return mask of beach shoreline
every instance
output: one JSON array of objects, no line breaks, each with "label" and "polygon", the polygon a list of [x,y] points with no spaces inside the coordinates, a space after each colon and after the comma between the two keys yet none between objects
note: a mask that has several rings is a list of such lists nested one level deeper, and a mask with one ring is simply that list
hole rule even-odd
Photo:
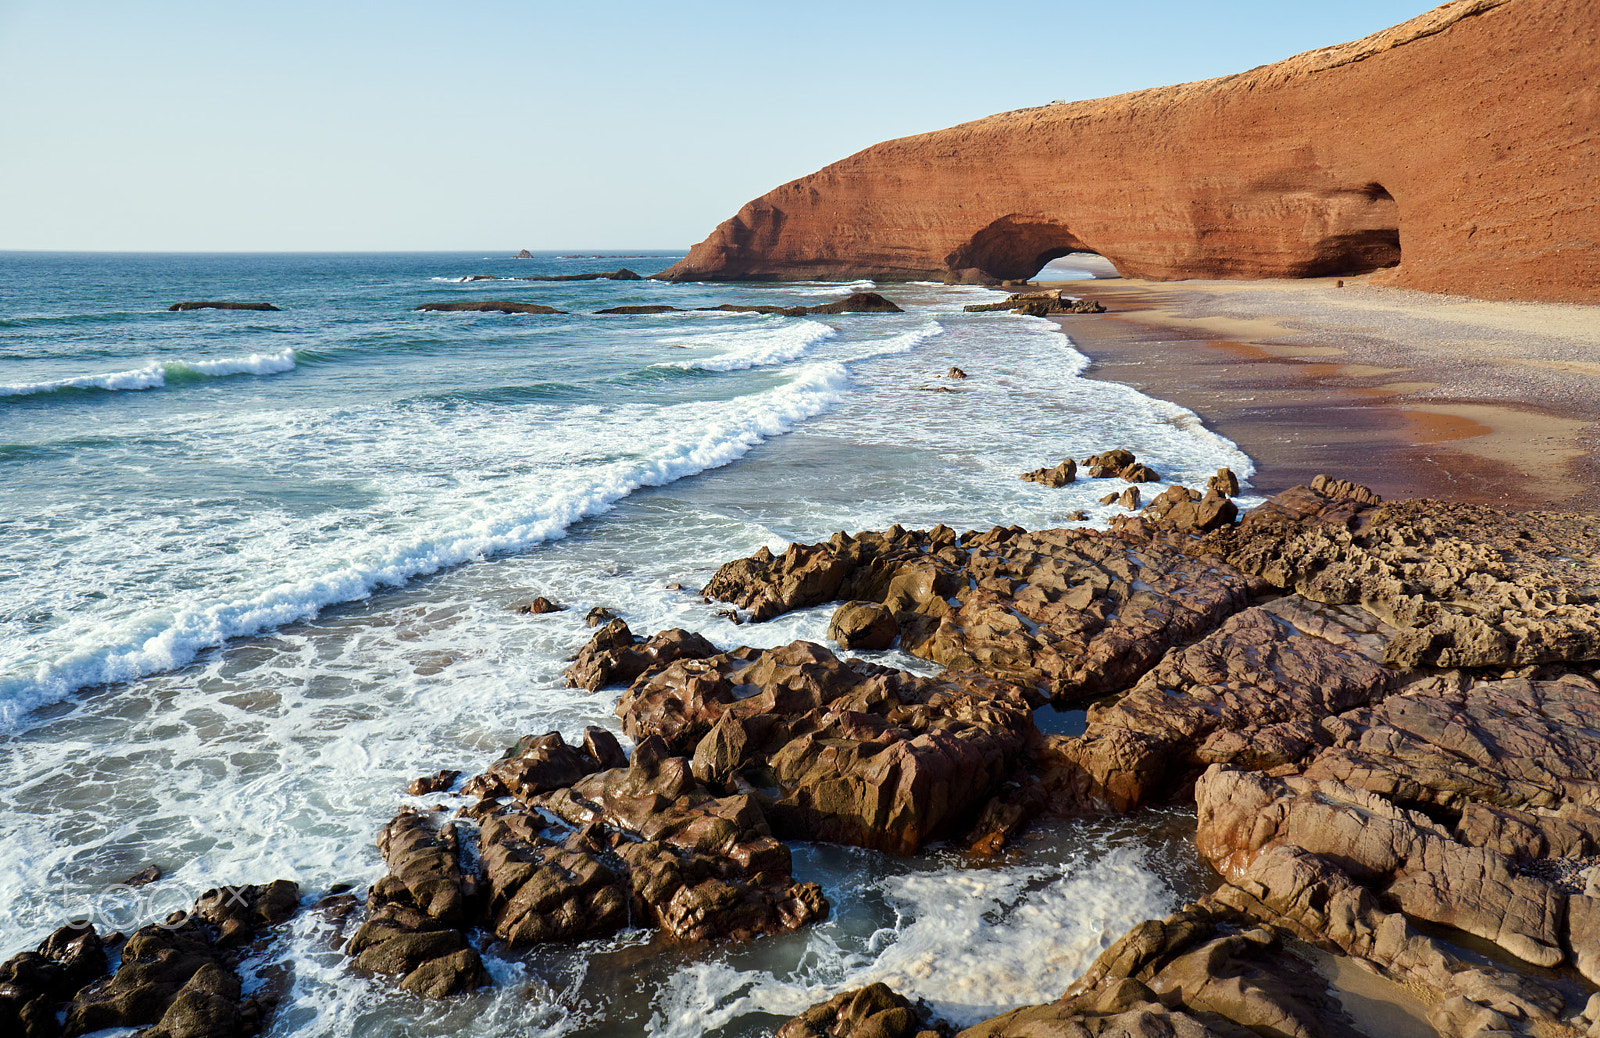
[{"label": "beach shoreline", "polygon": [[1341,279],[1155,282],[1122,278],[1100,257],[1074,255],[1071,264],[1093,272],[1097,280],[1037,283],[1102,302],[1107,313],[1055,318],[1078,350],[1090,358],[1089,378],[1121,383],[1195,411],[1210,428],[1236,443],[1257,463],[1252,489],[1268,496],[1324,473],[1364,482],[1386,498],[1423,497],[1516,509],[1600,510],[1600,413],[1600,362],[1600,306],[1488,302],[1387,287],[1384,272]]}]

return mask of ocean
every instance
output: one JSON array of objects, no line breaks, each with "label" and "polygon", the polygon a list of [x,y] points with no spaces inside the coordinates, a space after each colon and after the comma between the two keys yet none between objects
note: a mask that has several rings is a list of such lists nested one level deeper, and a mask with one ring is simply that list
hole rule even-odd
[{"label": "ocean", "polygon": [[[1130,924],[1168,912],[1206,886],[1180,811],[1039,829],[989,867],[939,846],[907,859],[825,845],[794,845],[796,878],[822,883],[835,914],[802,933],[742,943],[675,947],[642,932],[515,955],[483,947],[496,987],[471,998],[429,1005],[352,971],[333,945],[338,923],[314,904],[342,884],[361,891],[385,872],[373,838],[401,805],[454,801],[405,795],[409,780],[447,767],[475,775],[521,735],[616,725],[616,695],[563,688],[564,663],[590,636],[583,614],[604,605],[643,635],[671,626],[698,630],[721,647],[824,639],[830,607],[737,627],[696,593],[720,563],[758,549],[890,525],[1041,528],[1110,518],[1098,482],[1053,489],[1018,480],[1022,471],[1125,446],[1171,481],[1199,487],[1221,465],[1248,477],[1250,460],[1183,408],[1083,376],[1088,363],[1052,320],[961,310],[1001,293],[942,284],[738,284],[515,280],[537,275],[667,267],[682,254],[158,255],[0,253],[0,959],[25,949],[72,917],[129,932],[220,884],[295,879],[308,907],[245,968],[246,986],[283,992],[269,1035],[753,1035],[843,989],[883,979],[963,1025],[1055,996]],[[906,313],[795,317],[724,313],[595,315],[613,305],[820,304],[863,289],[885,293]],[[475,299],[541,302],[570,315],[414,312],[423,303]],[[166,309],[175,302],[211,299],[273,302],[282,312]],[[570,608],[534,616],[516,610],[540,594]],[[892,650],[869,656],[927,674],[930,665]],[[152,863],[165,877],[140,889],[121,882]],[[1088,277],[1066,258],[1041,277]]]}]

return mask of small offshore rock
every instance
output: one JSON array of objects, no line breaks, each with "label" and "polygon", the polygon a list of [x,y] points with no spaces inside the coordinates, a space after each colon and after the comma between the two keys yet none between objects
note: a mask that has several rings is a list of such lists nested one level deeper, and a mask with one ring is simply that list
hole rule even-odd
[{"label": "small offshore rock", "polygon": [[592,629],[608,623],[616,618],[616,614],[605,607],[594,607],[585,616],[585,624]]},{"label": "small offshore rock", "polygon": [[1100,504],[1105,505],[1113,505],[1118,501],[1119,495],[1114,492],[1100,498]]},{"label": "small offshore rock", "polygon": [[1041,468],[1024,473],[1019,477],[1024,481],[1034,482],[1053,488],[1059,488],[1075,482],[1077,465],[1073,459],[1068,458],[1053,467]]},{"label": "small offshore rock", "polygon": [[1117,503],[1121,506],[1128,509],[1137,509],[1140,504],[1140,490],[1135,486],[1129,486],[1117,499]]},{"label": "small offshore rock", "polygon": [[947,378],[958,380],[963,380],[969,377],[962,368],[956,366],[952,366],[947,373]]},{"label": "small offshore rock", "polygon": [[641,305],[613,307],[596,311],[597,314],[616,315],[652,315],[673,312],[681,312],[679,308],[673,306],[672,305]]},{"label": "small offshore rock", "polygon": [[1160,475],[1147,465],[1140,463],[1135,463],[1128,466],[1118,473],[1121,478],[1130,483],[1147,483],[1160,481]]},{"label": "small offshore rock", "polygon": [[836,302],[807,308],[808,314],[880,313],[904,313],[900,307],[880,294],[872,292],[856,292]]},{"label": "small offshore rock", "polygon": [[169,305],[168,312],[186,311],[202,309],[265,311],[278,312],[282,309],[266,302],[247,303],[227,301],[187,301]]},{"label": "small offshore rock", "polygon": [[419,777],[412,780],[407,787],[408,794],[414,796],[423,796],[449,790],[459,778],[462,773],[458,770],[441,770],[433,775]]},{"label": "small offshore rock", "polygon": [[126,886],[135,887],[143,886],[160,880],[164,874],[157,865],[151,864],[123,881]]},{"label": "small offshore rock", "polygon": [[1082,465],[1087,469],[1089,478],[1103,478],[1121,475],[1123,471],[1136,464],[1137,459],[1133,452],[1123,448],[1119,448],[1093,455],[1083,460]]},{"label": "small offshore rock", "polygon": [[564,611],[565,607],[545,597],[541,596],[536,598],[531,602],[517,608],[517,612],[524,614],[540,615],[557,612]]}]

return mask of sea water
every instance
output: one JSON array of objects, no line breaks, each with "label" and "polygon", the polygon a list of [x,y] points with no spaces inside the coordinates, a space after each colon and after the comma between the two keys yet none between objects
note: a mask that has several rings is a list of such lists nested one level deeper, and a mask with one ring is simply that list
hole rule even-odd
[{"label": "sea water", "polygon": [[[1170,481],[1198,485],[1221,465],[1248,475],[1250,461],[1186,410],[1083,375],[1087,363],[1053,321],[961,309],[998,293],[932,284],[671,284],[649,281],[527,281],[532,276],[630,268],[648,276],[678,258],[666,253],[520,259],[479,254],[137,256],[9,254],[0,257],[0,956],[22,950],[71,917],[131,931],[219,884],[295,879],[309,907],[246,968],[247,989],[269,983],[286,993],[270,1034],[754,1034],[838,991],[882,979],[964,1024],[1055,996],[1126,926],[1170,910],[1205,885],[1177,815],[1041,829],[989,866],[942,848],[904,859],[851,849],[795,844],[796,876],[823,884],[835,914],[801,933],[749,942],[674,947],[641,932],[512,955],[484,948],[496,987],[471,998],[430,1005],[349,972],[333,917],[310,906],[341,883],[361,890],[384,872],[372,838],[401,805],[459,802],[403,795],[409,779],[447,767],[474,774],[523,734],[615,724],[616,689],[594,695],[562,686],[563,662],[589,638],[584,612],[605,605],[640,632],[686,626],[727,647],[825,638],[827,607],[737,627],[696,593],[721,562],[767,547],[889,525],[1038,528],[1109,519],[1098,480],[1052,489],[1018,480],[1019,472],[1126,446]],[[593,312],[620,305],[817,304],[860,290],[883,291],[906,313],[792,317],[700,312],[627,317]],[[415,312],[422,303],[471,299],[545,303],[569,315]],[[167,310],[197,298],[272,302],[282,311]],[[539,594],[570,607],[541,617],[515,611]],[[121,881],[151,863],[165,878],[134,890]],[[927,672],[928,664],[891,651],[874,657]],[[1043,276],[1074,278],[1069,258]]]}]

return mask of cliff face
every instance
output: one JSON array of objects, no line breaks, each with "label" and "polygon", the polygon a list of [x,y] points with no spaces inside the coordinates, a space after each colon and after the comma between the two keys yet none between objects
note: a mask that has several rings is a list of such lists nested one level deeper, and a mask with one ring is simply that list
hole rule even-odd
[{"label": "cliff face", "polygon": [[1049,259],[1074,251],[1099,252],[1127,276],[1157,279],[1303,277],[1393,268],[1393,284],[1480,297],[1600,302],[1600,0],[1455,0],[1411,21],[1358,41],[1306,53],[1234,76],[1086,101],[1009,112],[938,131],[879,144],[753,200],[661,276],[672,280],[927,279],[977,282],[1031,278]]}]

